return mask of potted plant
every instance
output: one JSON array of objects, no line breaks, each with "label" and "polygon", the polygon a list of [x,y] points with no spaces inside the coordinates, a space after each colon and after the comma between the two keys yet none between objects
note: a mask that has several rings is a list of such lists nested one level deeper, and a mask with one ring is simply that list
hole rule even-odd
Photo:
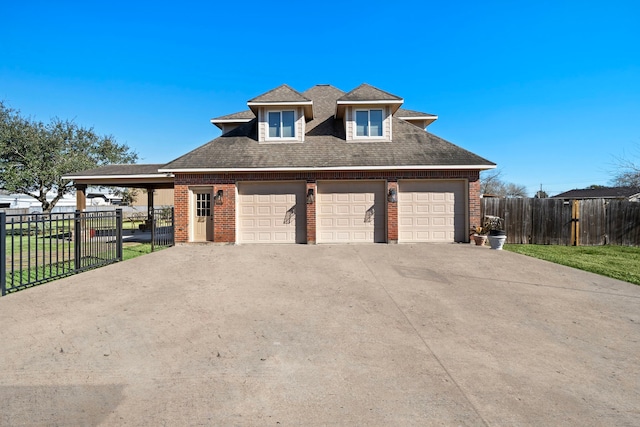
[{"label": "potted plant", "polygon": [[502,250],[504,243],[506,240],[506,232],[503,227],[503,222],[502,218],[495,216],[485,216],[485,225],[488,225],[489,230],[488,237],[489,242],[492,249],[498,250]]},{"label": "potted plant", "polygon": [[487,240],[489,231],[489,228],[483,225],[484,226],[474,226],[472,236],[474,241],[477,246],[484,246]]}]

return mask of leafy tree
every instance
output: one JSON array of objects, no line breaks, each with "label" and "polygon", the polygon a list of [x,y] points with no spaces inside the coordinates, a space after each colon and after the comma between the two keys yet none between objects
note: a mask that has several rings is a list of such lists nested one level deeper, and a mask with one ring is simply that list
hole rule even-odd
[{"label": "leafy tree", "polygon": [[481,177],[481,193],[501,197],[511,197],[515,198],[520,197],[527,197],[526,187],[518,184],[504,182],[501,178],[503,171],[495,169],[490,171],[482,172]]},{"label": "leafy tree", "polygon": [[132,188],[119,188],[114,191],[114,195],[121,197],[121,206],[131,206],[135,202],[138,195],[138,189]]},{"label": "leafy tree", "polygon": [[[121,163],[134,163],[137,159],[137,154],[124,144],[118,144],[112,136],[98,136],[92,128],[84,128],[71,121],[54,118],[48,124],[21,116],[19,112],[8,107],[0,100],[0,188],[9,192],[29,195],[42,203],[43,212],[48,213],[64,195],[74,191],[71,181],[64,180],[62,176],[108,164]],[[48,201],[46,195],[51,192],[55,193],[53,200]]]}]

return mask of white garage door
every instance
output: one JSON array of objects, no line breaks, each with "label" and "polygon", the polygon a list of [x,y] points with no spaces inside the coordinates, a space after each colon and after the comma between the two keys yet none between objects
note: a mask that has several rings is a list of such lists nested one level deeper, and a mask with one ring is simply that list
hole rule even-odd
[{"label": "white garage door", "polygon": [[316,215],[317,225],[317,243],[363,243],[386,242],[386,212],[384,182],[376,181],[370,182],[342,181],[318,182]]},{"label": "white garage door", "polygon": [[466,213],[465,181],[399,181],[398,212],[398,242],[457,242],[465,241],[466,229],[465,225]]},{"label": "white garage door", "polygon": [[306,209],[304,193],[306,187],[305,183],[238,183],[238,243],[306,243]]}]

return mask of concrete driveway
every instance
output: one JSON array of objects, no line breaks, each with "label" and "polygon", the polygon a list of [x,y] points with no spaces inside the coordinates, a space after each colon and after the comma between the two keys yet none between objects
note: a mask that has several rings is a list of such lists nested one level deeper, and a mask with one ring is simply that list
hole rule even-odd
[{"label": "concrete driveway", "polygon": [[180,246],[0,298],[0,425],[370,425],[470,425],[513,426],[517,425],[640,426],[640,287],[503,251],[465,245],[424,245],[264,246]]}]

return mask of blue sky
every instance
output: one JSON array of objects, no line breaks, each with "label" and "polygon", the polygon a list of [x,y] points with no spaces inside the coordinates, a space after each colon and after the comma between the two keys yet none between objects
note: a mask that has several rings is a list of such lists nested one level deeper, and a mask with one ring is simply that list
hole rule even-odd
[{"label": "blue sky", "polygon": [[505,181],[525,185],[531,196],[541,187],[551,195],[592,184],[607,184],[615,172],[615,156],[637,157],[640,132],[640,1],[543,1],[529,2],[485,1],[429,2],[419,1],[244,2],[185,1],[177,2],[91,2],[47,1],[3,2],[0,6],[0,98],[26,115],[46,122],[53,117],[71,119],[102,134],[111,134],[137,151],[144,163],[165,163],[220,135],[208,119],[246,109],[246,101],[285,82],[301,92],[316,84],[328,83],[347,92],[365,82],[404,98],[404,107],[438,115],[440,119],[428,128],[433,133],[499,164]]}]

